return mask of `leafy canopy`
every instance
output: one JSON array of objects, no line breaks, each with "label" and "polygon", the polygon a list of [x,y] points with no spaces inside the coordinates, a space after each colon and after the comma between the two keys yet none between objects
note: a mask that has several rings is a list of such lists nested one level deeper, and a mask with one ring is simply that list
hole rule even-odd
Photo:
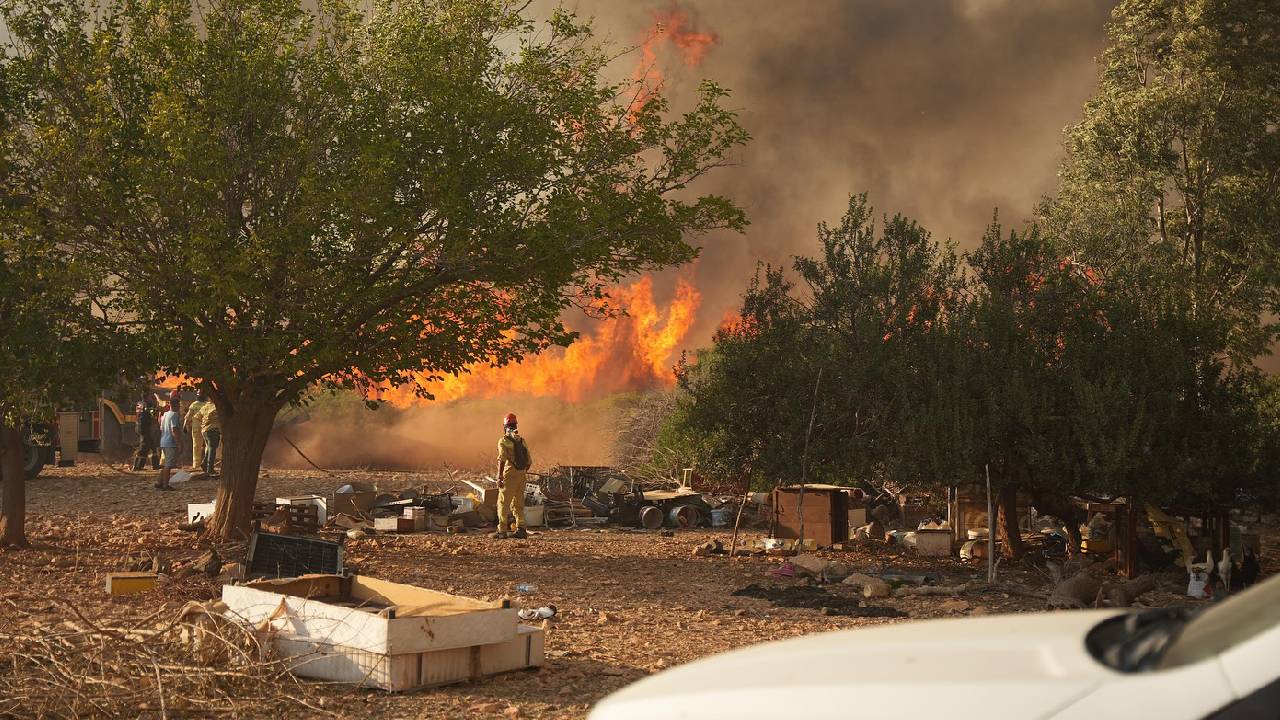
[{"label": "leafy canopy", "polygon": [[91,13],[80,0],[10,0],[4,5],[12,52],[30,73],[38,110],[18,130],[28,171],[35,177],[48,233],[60,247],[109,274],[108,312],[146,329],[164,370],[208,380],[220,404],[248,401],[275,406],[299,400],[315,384],[401,383],[483,362],[501,364],[573,338],[558,319],[574,303],[612,313],[605,288],[623,276],[690,260],[695,254],[686,234],[745,225],[743,213],[724,197],[690,195],[688,184],[728,159],[748,137],[722,103],[727,91],[706,82],[693,109],[671,120],[661,97],[631,108],[627,88],[602,79],[609,56],[591,41],[590,28],[563,10],[540,26],[520,14],[525,5],[505,0],[436,0],[431,2],[256,0],[110,0]]}]

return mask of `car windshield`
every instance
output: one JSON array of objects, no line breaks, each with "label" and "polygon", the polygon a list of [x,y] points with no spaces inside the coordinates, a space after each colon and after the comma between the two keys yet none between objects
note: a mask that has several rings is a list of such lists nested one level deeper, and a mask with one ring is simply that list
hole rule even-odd
[{"label": "car windshield", "polygon": [[1193,617],[1164,651],[1156,665],[1160,670],[1194,663],[1216,655],[1265,631],[1280,624],[1280,575],[1250,589],[1207,608]]}]

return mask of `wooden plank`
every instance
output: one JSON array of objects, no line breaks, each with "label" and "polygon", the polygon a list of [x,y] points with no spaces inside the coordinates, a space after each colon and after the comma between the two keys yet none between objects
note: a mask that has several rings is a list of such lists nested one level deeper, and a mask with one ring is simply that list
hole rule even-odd
[{"label": "wooden plank", "polygon": [[441,592],[406,584],[392,582],[366,576],[357,575],[352,577],[350,593],[353,598],[373,600],[382,604],[398,606],[398,617],[407,614],[407,608],[434,609],[431,614],[442,616],[505,607],[503,601],[485,601]]}]

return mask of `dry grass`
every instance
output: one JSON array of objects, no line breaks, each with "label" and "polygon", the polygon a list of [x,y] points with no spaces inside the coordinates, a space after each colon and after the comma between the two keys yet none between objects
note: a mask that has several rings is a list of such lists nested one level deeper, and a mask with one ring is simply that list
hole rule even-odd
[{"label": "dry grass", "polygon": [[280,663],[266,656],[253,633],[221,617],[217,603],[189,603],[176,613],[158,611],[143,617],[98,621],[85,616],[72,601],[56,601],[66,617],[59,620],[27,611],[40,599],[12,595],[3,600],[21,632],[0,632],[0,654],[7,671],[0,675],[0,716],[53,718],[217,715],[235,717],[326,712],[303,697],[304,691]]}]

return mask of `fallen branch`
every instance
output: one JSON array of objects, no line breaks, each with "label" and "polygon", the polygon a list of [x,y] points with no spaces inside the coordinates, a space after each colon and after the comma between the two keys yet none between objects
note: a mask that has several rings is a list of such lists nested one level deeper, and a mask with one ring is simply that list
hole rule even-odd
[{"label": "fallen branch", "polygon": [[307,462],[316,469],[327,474],[333,475],[334,473],[326,469],[319,466],[306,455],[284,432],[279,432],[280,436],[288,444]]}]

